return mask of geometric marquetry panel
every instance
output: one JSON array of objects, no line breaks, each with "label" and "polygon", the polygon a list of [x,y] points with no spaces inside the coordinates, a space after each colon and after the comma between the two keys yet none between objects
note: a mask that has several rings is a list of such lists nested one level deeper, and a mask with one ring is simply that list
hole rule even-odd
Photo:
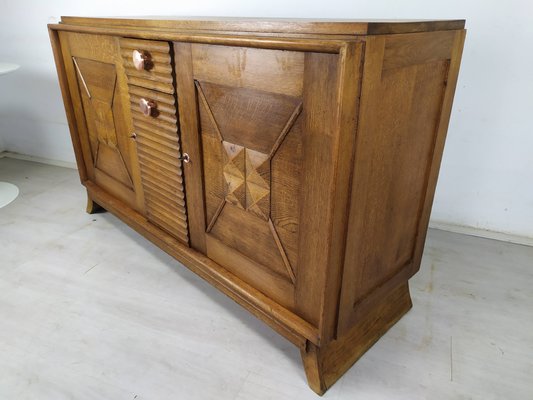
[{"label": "geometric marquetry panel", "polygon": [[231,204],[245,210],[246,204],[245,196],[246,196],[245,180],[246,176],[245,159],[245,148],[222,140],[222,144],[224,148],[225,161],[223,169],[223,173],[225,181],[225,200]]},{"label": "geometric marquetry panel", "polygon": [[115,65],[79,57],[73,57],[72,60],[77,74],[80,93],[84,109],[94,167],[128,188],[133,190],[133,183],[127,159],[122,155],[127,153],[127,149],[122,146],[118,138],[116,115],[121,115],[121,108],[119,90]]},{"label": "geometric marquetry panel", "polygon": [[270,210],[270,162],[268,154],[264,154],[241,146],[224,141],[222,141],[222,146],[224,147],[225,163],[223,170],[225,181],[225,200],[235,206],[248,211],[265,220],[268,221]]},{"label": "geometric marquetry panel", "polygon": [[270,160],[268,155],[249,149],[245,150],[246,158],[246,210],[247,210],[268,221],[270,214]]},{"label": "geometric marquetry panel", "polygon": [[[257,263],[261,268],[294,284],[296,280],[295,274],[299,216],[297,207],[301,153],[301,124],[297,122],[302,109],[302,103],[300,98],[257,90],[219,85],[206,82],[195,81],[198,96],[203,147],[206,205],[207,211],[206,232],[222,243]],[[256,241],[262,245],[257,247]]]}]

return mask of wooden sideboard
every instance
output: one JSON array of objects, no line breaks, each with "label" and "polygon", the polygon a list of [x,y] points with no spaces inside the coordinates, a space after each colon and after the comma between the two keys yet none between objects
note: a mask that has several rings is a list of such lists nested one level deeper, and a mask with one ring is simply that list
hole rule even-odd
[{"label": "wooden sideboard", "polygon": [[321,395],[412,306],[407,281],[419,269],[457,78],[465,34],[464,21],[355,21],[206,18],[128,19],[63,17],[61,23],[48,26],[81,181],[88,193],[88,213],[102,206],[276,330],[299,348],[310,387]]}]

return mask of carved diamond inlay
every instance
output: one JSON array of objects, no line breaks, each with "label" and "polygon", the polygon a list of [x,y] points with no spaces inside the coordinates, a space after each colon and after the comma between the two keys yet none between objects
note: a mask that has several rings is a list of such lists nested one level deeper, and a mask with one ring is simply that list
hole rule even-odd
[{"label": "carved diamond inlay", "polygon": [[[283,204],[281,208],[277,204],[295,191],[284,186],[290,185],[298,171],[283,171],[293,165],[288,160],[287,146],[279,155],[277,166],[272,161],[301,114],[303,105],[301,99],[247,88],[239,88],[194,81],[199,99],[200,119],[204,144],[204,159],[209,168],[205,170],[206,202],[210,214],[206,222],[206,233],[211,233],[225,245],[266,266],[295,284],[296,276],[289,257],[294,255],[297,244],[297,230],[288,230],[287,226],[298,225],[298,215],[283,211],[292,209],[292,205]],[[276,260],[274,254],[256,254],[256,249],[248,243],[241,242],[239,228],[235,229],[235,218],[240,219],[243,234],[248,236],[252,227],[262,243],[278,250],[282,260]],[[271,194],[272,164],[277,169],[274,181],[277,185]],[[271,201],[274,201],[276,220],[271,219]],[[246,210],[249,215],[237,212],[227,204]],[[293,138],[289,145],[297,151],[297,139]],[[290,220],[287,224],[280,219]],[[227,225],[231,220],[231,230]],[[302,134],[296,130],[295,135]]]},{"label": "carved diamond inlay", "polygon": [[245,170],[246,166],[245,159],[245,148],[241,146],[224,141],[222,142],[226,156],[226,161],[223,169],[223,173],[226,184],[226,201],[240,208],[244,209],[246,208],[245,179]]},{"label": "carved diamond inlay", "polygon": [[270,162],[269,155],[245,148],[235,144],[224,141],[222,142],[226,158],[223,173],[226,185],[225,200],[231,204],[251,212],[261,218],[268,220],[270,211]]},{"label": "carved diamond inlay", "polygon": [[270,160],[268,155],[250,149],[246,149],[246,209],[265,220],[269,220],[270,206]]}]

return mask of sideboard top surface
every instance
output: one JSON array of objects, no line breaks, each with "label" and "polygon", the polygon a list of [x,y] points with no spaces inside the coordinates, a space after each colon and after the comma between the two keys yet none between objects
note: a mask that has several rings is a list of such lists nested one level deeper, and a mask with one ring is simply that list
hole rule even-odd
[{"label": "sideboard top surface", "polygon": [[267,33],[290,33],[336,35],[371,35],[405,33],[463,29],[465,25],[465,20],[362,20],[340,19],[299,19],[277,18],[207,17],[173,17],[163,16],[129,17],[86,17],[62,16],[61,23],[72,25],[139,28],[153,30],[203,31]]}]

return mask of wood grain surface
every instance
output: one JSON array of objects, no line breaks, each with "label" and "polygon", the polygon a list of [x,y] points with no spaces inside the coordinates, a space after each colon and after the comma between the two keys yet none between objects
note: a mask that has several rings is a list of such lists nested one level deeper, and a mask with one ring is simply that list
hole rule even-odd
[{"label": "wood grain surface", "polygon": [[[463,21],[398,21],[203,19],[126,19],[63,17],[62,24],[48,25],[81,180],[88,190],[88,213],[104,207],[240,304],[299,347],[310,387],[321,395],[412,306],[407,281],[419,269],[458,73],[465,34]],[[134,49],[150,55],[152,64],[148,70],[136,70],[131,59]],[[152,107],[148,117],[138,107],[146,99]]]}]

